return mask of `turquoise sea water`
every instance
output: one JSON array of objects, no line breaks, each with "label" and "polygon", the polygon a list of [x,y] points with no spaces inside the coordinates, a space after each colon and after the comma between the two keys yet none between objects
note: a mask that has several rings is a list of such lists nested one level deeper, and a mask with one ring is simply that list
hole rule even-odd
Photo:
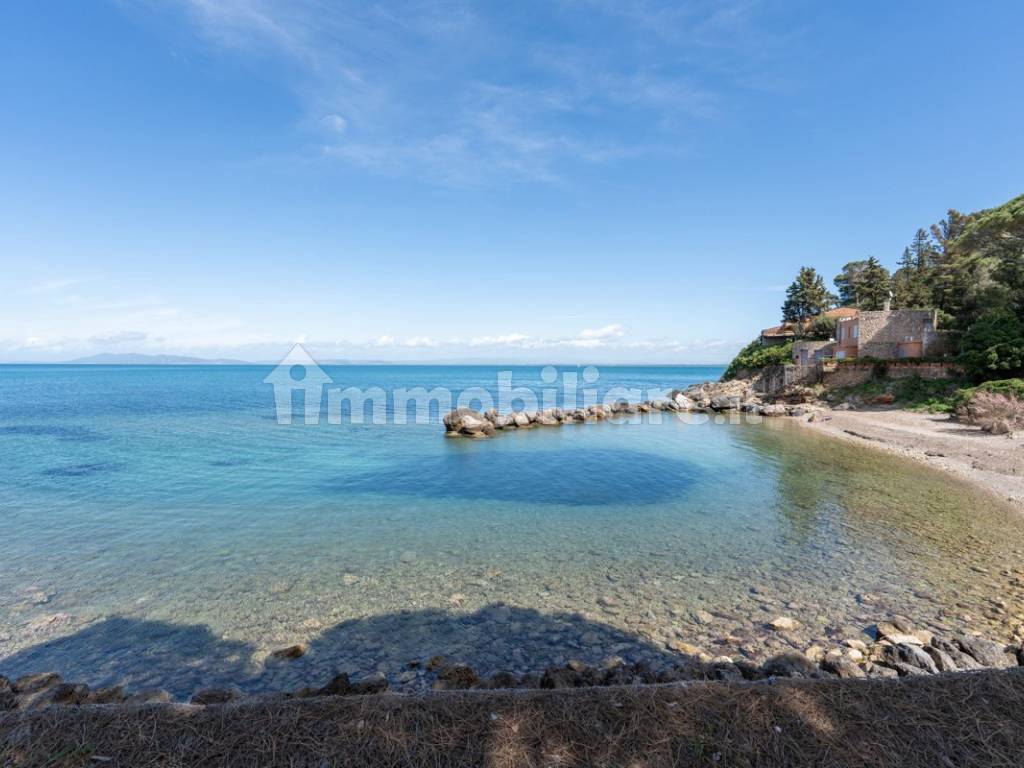
[{"label": "turquoise sea water", "polygon": [[[0,576],[0,674],[53,669],[93,684],[162,685],[184,696],[202,684],[233,683],[256,690],[320,682],[333,671],[386,672],[396,685],[421,686],[424,677],[408,663],[440,654],[491,669],[529,670],[574,656],[667,659],[673,637],[721,653],[757,658],[781,648],[827,638],[882,611],[897,610],[942,626],[968,622],[993,634],[1009,631],[1006,616],[992,609],[994,588],[976,575],[1020,556],[1024,537],[1016,512],[916,465],[807,434],[780,421],[751,424],[666,416],[662,423],[601,423],[511,432],[483,441],[445,439],[435,409],[425,423],[395,424],[391,408],[382,423],[304,425],[298,405],[292,425],[277,423],[268,367],[0,366],[0,516],[4,528]],[[472,366],[339,366],[326,368],[336,387],[495,389],[500,368]],[[715,368],[604,367],[594,387],[601,393],[622,386],[651,392],[718,377]],[[300,640],[312,644],[307,657],[286,665],[264,664],[268,651]],[[538,391],[547,384],[540,367],[510,368],[513,384]],[[784,638],[764,629],[765,620],[781,613],[799,619],[803,630]]]}]

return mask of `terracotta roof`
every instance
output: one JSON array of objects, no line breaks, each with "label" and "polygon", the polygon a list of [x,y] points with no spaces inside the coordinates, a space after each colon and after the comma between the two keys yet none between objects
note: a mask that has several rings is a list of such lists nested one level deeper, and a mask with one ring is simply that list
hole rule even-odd
[{"label": "terracotta roof", "polygon": [[[859,313],[858,309],[851,307],[838,307],[824,312],[817,316],[806,321],[806,325],[810,325],[818,317],[834,318],[835,319],[847,319],[857,317]],[[786,337],[795,336],[794,328],[792,323],[783,323],[783,324],[762,330],[760,335],[763,337]]]},{"label": "terracotta roof", "polygon": [[830,318],[849,318],[858,316],[859,310],[853,307],[838,307],[822,313],[822,316]]},{"label": "terracotta roof", "polygon": [[793,328],[790,324],[781,324],[783,325],[776,326],[762,330],[760,335],[763,337],[785,337],[795,335]]}]

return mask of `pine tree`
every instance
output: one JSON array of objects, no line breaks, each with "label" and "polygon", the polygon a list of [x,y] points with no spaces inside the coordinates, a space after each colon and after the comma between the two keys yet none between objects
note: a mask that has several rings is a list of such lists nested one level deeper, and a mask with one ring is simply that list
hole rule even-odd
[{"label": "pine tree", "polygon": [[935,244],[931,235],[925,229],[918,229],[909,247],[905,248],[893,280],[895,306],[902,308],[924,308],[932,304],[932,275],[939,266],[942,254]]},{"label": "pine tree", "polygon": [[828,291],[822,278],[813,267],[801,267],[797,278],[787,289],[785,302],[782,307],[782,317],[784,322],[796,323],[799,327],[809,319],[831,308],[837,299]]},{"label": "pine tree", "polygon": [[865,262],[865,266],[857,281],[858,308],[862,310],[873,311],[883,310],[891,295],[892,278],[889,272],[873,255]]},{"label": "pine tree", "polygon": [[914,264],[919,272],[924,273],[934,266],[935,262],[936,249],[933,244],[929,233],[923,229],[918,229],[913,239],[909,249],[913,257]]},{"label": "pine tree", "polygon": [[1020,318],[1024,321],[1024,245],[1018,249],[1006,249],[1000,254],[993,276],[1005,290],[1010,304]]},{"label": "pine tree", "polygon": [[860,276],[867,264],[867,260],[857,260],[845,264],[841,273],[834,278],[834,283],[838,291],[838,302],[840,306],[849,307],[857,306],[857,287]]},{"label": "pine tree", "polygon": [[927,278],[928,273],[919,269],[919,258],[913,249],[909,247],[904,249],[903,255],[898,263],[898,268],[893,277],[894,303],[897,308],[923,308],[930,304],[931,293]]},{"label": "pine tree", "polygon": [[839,292],[839,305],[844,306],[855,307],[866,310],[879,310],[883,308],[892,286],[891,273],[873,256],[867,259],[847,263],[840,274],[833,280]]},{"label": "pine tree", "polygon": [[948,314],[952,314],[958,301],[961,282],[955,253],[957,240],[962,234],[971,217],[953,209],[949,209],[945,218],[929,227],[936,247],[933,257],[933,266],[928,280],[931,305],[936,307]]}]

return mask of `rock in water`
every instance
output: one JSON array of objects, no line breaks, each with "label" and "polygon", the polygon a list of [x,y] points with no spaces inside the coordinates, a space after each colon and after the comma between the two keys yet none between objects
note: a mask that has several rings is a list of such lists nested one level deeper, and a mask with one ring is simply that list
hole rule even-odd
[{"label": "rock in water", "polygon": [[454,664],[443,667],[438,674],[438,677],[434,684],[434,688],[440,690],[452,690],[472,688],[479,683],[479,678],[476,672],[466,664]]},{"label": "rock in water", "polygon": [[737,395],[718,395],[711,398],[710,407],[716,411],[735,410],[739,409],[743,399]]},{"label": "rock in water", "polygon": [[542,426],[558,426],[561,422],[556,416],[553,409],[546,409],[537,413],[533,422]]},{"label": "rock in water", "polygon": [[59,674],[52,673],[38,673],[25,675],[15,680],[13,684],[13,689],[20,694],[29,694],[58,685],[63,681]]},{"label": "rock in water", "polygon": [[520,428],[524,428],[529,427],[531,423],[528,415],[522,411],[516,411],[509,415],[515,427]]},{"label": "rock in water", "polygon": [[352,694],[352,686],[349,677],[346,673],[338,673],[325,685],[316,691],[317,695],[324,696],[343,696]]},{"label": "rock in water", "polygon": [[826,671],[845,679],[866,677],[866,673],[862,667],[849,658],[840,656],[841,657],[826,657],[821,663],[822,668]]},{"label": "rock in water", "polygon": [[147,705],[169,703],[173,701],[172,695],[164,689],[151,688],[153,689],[144,689],[136,692],[127,697],[125,704],[129,706],[143,706]]},{"label": "rock in water", "polygon": [[954,643],[959,647],[961,651],[974,659],[985,667],[998,668],[1004,668],[1016,666],[1016,659],[1013,654],[1007,652],[1005,646],[983,638],[960,634],[954,638]]},{"label": "rock in water", "polygon": [[389,682],[383,673],[377,672],[360,679],[352,687],[352,692],[358,695],[364,695],[380,693],[387,690],[389,686]]},{"label": "rock in water", "polygon": [[931,674],[935,674],[939,672],[937,665],[930,655],[924,652],[919,646],[906,643],[898,643],[900,644],[881,646],[881,661],[901,671],[905,671],[902,665],[907,665]]},{"label": "rock in water", "polygon": [[763,672],[768,675],[779,677],[819,677],[818,667],[809,659],[801,653],[793,651],[781,654],[770,659],[763,665]]},{"label": "rock in water", "polygon": [[448,435],[456,435],[476,438],[489,437],[496,433],[494,424],[477,411],[467,408],[457,408],[445,416],[443,420]]},{"label": "rock in water", "polygon": [[97,704],[114,704],[124,702],[127,697],[124,690],[123,686],[117,685],[99,688],[91,692],[88,697],[87,702]]},{"label": "rock in water", "polygon": [[279,660],[289,660],[299,658],[305,654],[307,650],[307,646],[302,643],[276,650],[270,654],[272,658]]},{"label": "rock in water", "polygon": [[190,703],[197,705],[207,705],[227,703],[240,697],[240,693],[236,690],[232,688],[218,688],[213,687],[200,690],[196,694],[192,696]]}]

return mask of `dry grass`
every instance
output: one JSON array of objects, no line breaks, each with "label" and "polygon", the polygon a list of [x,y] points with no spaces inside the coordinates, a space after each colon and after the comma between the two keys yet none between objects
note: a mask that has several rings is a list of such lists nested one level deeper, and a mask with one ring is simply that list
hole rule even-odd
[{"label": "dry grass", "polygon": [[904,679],[899,681],[781,680],[771,684],[700,683],[687,685],[545,691],[445,693],[421,697],[378,696],[265,701],[206,707],[164,705],[132,710],[121,707],[55,707],[35,713],[10,713],[0,718],[0,766],[78,766],[340,766],[485,766],[492,768],[591,766],[654,768],[661,766],[890,766],[933,768],[944,766],[1019,766],[1024,764],[1024,668]]},{"label": "dry grass", "polygon": [[1012,395],[979,390],[964,404],[958,408],[957,415],[960,420],[970,424],[979,426],[986,431],[1007,434],[1024,427],[1024,402]]}]

